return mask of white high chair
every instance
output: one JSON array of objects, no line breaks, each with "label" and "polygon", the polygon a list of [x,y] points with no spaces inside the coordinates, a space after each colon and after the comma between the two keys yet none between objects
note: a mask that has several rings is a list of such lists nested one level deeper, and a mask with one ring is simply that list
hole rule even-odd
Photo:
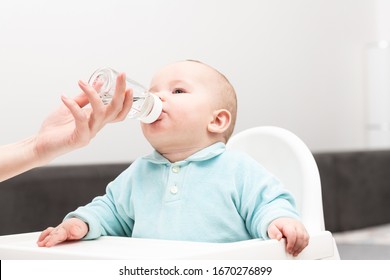
[{"label": "white high chair", "polygon": [[40,233],[36,232],[4,236],[0,236],[0,259],[96,259],[151,259],[155,260],[170,259],[196,259],[209,260],[213,259],[226,260],[253,260],[264,259],[268,260],[305,259],[339,259],[338,251],[332,234],[324,229],[324,223],[319,173],[314,158],[307,147],[297,136],[286,130],[275,127],[257,127],[240,132],[232,137],[227,145],[229,149],[236,149],[241,150],[249,154],[257,160],[266,168],[277,176],[294,195],[304,223],[310,235],[309,244],[296,258],[285,252],[285,239],[280,241],[255,239],[244,241],[228,243],[214,243],[179,241],[161,240],[121,237],[105,236],[98,239],[89,241],[67,242],[51,248],[43,248],[37,247],[36,242]]},{"label": "white high chair", "polygon": [[[263,126],[248,129],[238,133],[231,138],[227,145],[228,148],[242,151],[248,154],[255,159],[269,171],[281,180],[287,189],[292,192],[296,200],[298,210],[301,216],[303,222],[310,235],[314,236],[325,232],[320,176],[317,165],[313,156],[306,144],[298,137],[288,130],[272,126]],[[340,259],[335,241],[329,232],[332,242],[334,253],[331,259]]]}]

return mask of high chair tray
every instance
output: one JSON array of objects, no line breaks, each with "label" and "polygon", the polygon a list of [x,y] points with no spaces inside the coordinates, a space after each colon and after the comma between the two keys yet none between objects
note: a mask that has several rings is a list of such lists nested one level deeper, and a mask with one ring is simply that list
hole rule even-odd
[{"label": "high chair tray", "polygon": [[293,257],[285,252],[285,241],[267,240],[265,241],[258,239],[229,243],[211,243],[147,239],[105,236],[95,240],[83,241],[66,242],[50,248],[42,248],[37,246],[36,242],[40,232],[36,232],[20,234],[0,236],[0,259],[4,260],[21,259],[64,259],[68,260],[79,259],[154,259],[158,260],[167,259],[246,259],[321,259],[332,258],[333,254],[333,244],[334,240],[331,233],[327,231],[324,231],[311,235],[309,246],[304,249],[298,257]]}]

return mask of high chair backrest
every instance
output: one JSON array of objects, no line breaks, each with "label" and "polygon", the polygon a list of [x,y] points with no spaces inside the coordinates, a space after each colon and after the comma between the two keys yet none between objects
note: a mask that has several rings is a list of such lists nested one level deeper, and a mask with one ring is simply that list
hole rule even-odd
[{"label": "high chair backrest", "polygon": [[324,222],[322,201],[321,184],[318,168],[313,156],[306,144],[298,137],[288,130],[272,126],[265,126],[251,128],[240,132],[232,136],[227,145],[229,149],[239,150],[248,154],[256,160],[269,171],[281,180],[284,185],[294,196],[296,200],[298,210],[309,233],[316,232],[324,230]]}]

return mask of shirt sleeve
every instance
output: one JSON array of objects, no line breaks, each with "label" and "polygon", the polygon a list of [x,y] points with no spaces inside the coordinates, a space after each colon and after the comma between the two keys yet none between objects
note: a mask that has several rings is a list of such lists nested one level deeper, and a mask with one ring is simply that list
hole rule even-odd
[{"label": "shirt sleeve", "polygon": [[105,195],[96,197],[90,203],[75,210],[67,215],[64,219],[75,218],[79,218],[88,224],[89,230],[87,234],[83,239],[95,239],[103,235],[124,236],[131,236],[134,223],[133,219],[129,218],[129,209],[124,208],[124,205],[128,205],[131,198],[131,185],[128,179],[130,175],[130,168],[125,171],[107,186]]},{"label": "shirt sleeve", "polygon": [[270,173],[254,160],[250,161],[240,165],[239,175],[243,176],[242,180],[243,184],[241,188],[241,196],[242,200],[240,212],[246,223],[247,229],[251,236],[255,238],[269,239],[268,232],[267,234],[269,224],[274,220],[281,217],[287,217],[294,218],[299,220],[300,218],[296,209],[294,197],[292,195],[275,176]]}]

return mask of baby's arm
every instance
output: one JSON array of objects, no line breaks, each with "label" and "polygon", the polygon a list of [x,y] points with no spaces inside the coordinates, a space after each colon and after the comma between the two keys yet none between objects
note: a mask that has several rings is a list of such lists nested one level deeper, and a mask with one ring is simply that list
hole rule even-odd
[{"label": "baby's arm", "polygon": [[268,228],[268,235],[271,239],[275,239],[280,240],[284,237],[286,238],[286,251],[294,256],[296,256],[308,245],[309,239],[309,235],[306,230],[303,224],[297,220],[292,218],[278,218],[271,222]]},{"label": "baby's arm", "polygon": [[37,243],[39,247],[51,247],[65,241],[70,240],[78,240],[84,237],[88,232],[88,225],[83,221],[77,218],[71,218],[66,220],[56,227],[50,227],[43,231],[39,237]]}]

